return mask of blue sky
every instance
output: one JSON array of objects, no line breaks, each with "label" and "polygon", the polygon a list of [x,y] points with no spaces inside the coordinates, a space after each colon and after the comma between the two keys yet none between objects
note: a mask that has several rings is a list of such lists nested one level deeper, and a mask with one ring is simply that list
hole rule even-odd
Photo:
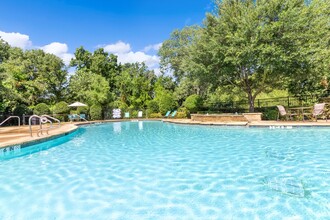
[{"label": "blue sky", "polygon": [[151,69],[156,67],[157,56],[156,55],[160,43],[169,38],[170,33],[175,29],[180,29],[186,25],[201,24],[205,16],[205,13],[212,11],[213,7],[212,0],[125,0],[22,0],[1,0],[0,27],[0,36],[14,46],[18,46],[26,49],[41,48],[48,52],[53,53],[67,60],[70,58],[77,47],[82,46],[91,51],[95,50],[98,47],[106,47],[107,51],[127,57],[121,57],[121,62],[128,62],[135,59],[138,61],[150,58]]}]

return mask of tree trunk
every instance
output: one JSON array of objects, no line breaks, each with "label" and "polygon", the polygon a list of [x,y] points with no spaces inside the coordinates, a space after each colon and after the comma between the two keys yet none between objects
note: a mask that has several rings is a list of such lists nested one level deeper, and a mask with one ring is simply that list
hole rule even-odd
[{"label": "tree trunk", "polygon": [[245,90],[248,96],[249,110],[250,113],[253,113],[254,111],[254,101],[256,96],[253,96],[252,91],[252,90],[248,76],[251,75],[246,69],[246,68],[243,67],[241,68],[242,74],[244,77],[244,82]]},{"label": "tree trunk", "polygon": [[249,109],[249,112],[252,113],[254,112],[254,105],[255,97],[253,96],[251,91],[249,91],[248,94]]}]

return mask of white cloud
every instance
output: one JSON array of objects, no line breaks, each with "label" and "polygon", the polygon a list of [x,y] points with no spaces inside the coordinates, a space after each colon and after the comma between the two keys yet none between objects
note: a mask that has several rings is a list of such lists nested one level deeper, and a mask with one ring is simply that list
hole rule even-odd
[{"label": "white cloud", "polygon": [[47,53],[50,53],[55,55],[62,59],[67,66],[74,55],[70,53],[68,53],[68,48],[67,44],[63,43],[55,42],[49,44],[41,47],[33,45],[29,38],[29,36],[25,34],[17,33],[9,33],[1,31],[0,32],[0,37],[7,42],[12,46],[14,47],[18,47],[24,49],[28,49],[39,48],[43,50]]},{"label": "white cloud", "polygon": [[134,63],[138,62],[140,63],[144,62],[148,67],[150,70],[154,70],[156,72],[154,73],[159,73],[159,57],[156,55],[152,55],[145,53],[152,50],[157,50],[160,48],[161,44],[150,45],[144,48],[144,50],[135,52],[131,50],[130,44],[120,41],[116,43],[103,46],[104,50],[107,52],[115,54],[118,58],[118,62],[123,63]]},{"label": "white cloud", "polygon": [[53,54],[61,58],[67,66],[70,62],[70,61],[74,56],[73,54],[69,53],[68,52],[68,48],[67,44],[64,43],[55,42],[51,43],[40,48],[43,50],[47,53]]},{"label": "white cloud", "polygon": [[108,45],[105,46],[104,49],[106,52],[116,54],[127,53],[131,51],[131,49],[130,44],[122,42],[123,41],[118,41],[117,43]]},{"label": "white cloud", "polygon": [[157,43],[159,44],[150,45],[146,46],[143,51],[146,52],[152,51],[150,50],[158,51],[162,45],[162,43]]},{"label": "white cloud", "polygon": [[118,57],[118,61],[122,63],[132,63],[141,62],[139,63],[145,62],[146,65],[151,69],[152,69],[158,66],[159,60],[158,56],[154,55],[153,56],[151,55],[146,54],[143,52],[132,52],[131,50],[131,52],[123,54],[116,54]]},{"label": "white cloud", "polygon": [[8,44],[14,47],[18,47],[24,49],[26,49],[32,46],[32,42],[30,41],[29,36],[24,34],[18,33],[13,33],[15,32],[9,33],[1,31],[0,31],[0,36],[4,41],[8,42]]}]

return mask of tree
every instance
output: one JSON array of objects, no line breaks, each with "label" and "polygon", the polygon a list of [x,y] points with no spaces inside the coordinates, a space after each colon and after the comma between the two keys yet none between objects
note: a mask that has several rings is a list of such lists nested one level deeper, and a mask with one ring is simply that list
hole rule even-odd
[{"label": "tree", "polygon": [[104,77],[108,82],[109,86],[112,91],[114,90],[115,78],[118,74],[120,70],[120,67],[117,62],[117,56],[105,52],[103,48],[99,48],[92,53],[86,50],[82,47],[75,50],[75,58],[71,60],[70,65],[71,67],[75,67],[79,72],[80,70],[89,71],[95,74],[98,74]]},{"label": "tree", "polygon": [[5,61],[5,60],[9,58],[9,53],[10,45],[2,39],[1,38],[0,36],[0,64]]},{"label": "tree", "polygon": [[[254,101],[259,94],[264,91],[269,91],[276,88],[282,88],[299,79],[316,79],[312,82],[320,81],[324,74],[320,69],[324,70],[328,63],[329,45],[328,41],[329,33],[329,0],[317,0],[308,5],[302,0],[225,0],[217,2],[217,14],[207,14],[204,26],[197,30],[194,36],[186,36],[185,39],[190,39],[189,43],[181,44],[175,37],[168,42],[176,41],[175,46],[170,46],[172,53],[159,53],[166,62],[161,64],[170,64],[174,72],[178,72],[188,77],[198,79],[203,88],[215,88],[222,86],[231,85],[242,90],[246,94],[249,104],[249,111],[254,112]],[[321,57],[326,59],[326,63],[321,69]],[[318,23],[324,24],[325,30],[320,30]],[[170,45],[163,43],[164,47]]]},{"label": "tree", "polygon": [[103,105],[107,104],[110,96],[109,85],[107,81],[103,76],[84,70],[79,70],[70,79],[69,89],[72,97],[78,100],[88,103],[89,106],[96,104],[97,105]]},{"label": "tree", "polygon": [[67,88],[68,80],[67,82],[68,74],[67,69],[64,64],[62,60],[58,57],[54,55],[50,54],[45,54],[44,59],[44,72],[43,70],[40,76],[42,81],[46,84],[46,92],[45,96],[50,97],[54,102],[58,102],[64,100],[66,100],[65,99],[67,95]]},{"label": "tree", "polygon": [[192,26],[190,27],[186,27],[181,30],[174,30],[171,34],[170,39],[164,41],[158,53],[160,57],[160,64],[162,72],[172,71],[174,76],[179,83],[181,78],[185,76],[185,69],[183,69],[183,64],[184,60],[189,54],[188,50],[187,50],[192,43],[197,34],[200,29],[200,26]]},{"label": "tree", "polygon": [[157,103],[161,114],[165,114],[167,111],[172,110],[177,106],[177,104],[174,98],[173,93],[173,92],[164,88],[162,82],[162,78],[159,78],[156,83],[155,86],[155,97],[154,99]]},{"label": "tree", "polygon": [[143,109],[147,106],[147,102],[152,99],[154,86],[156,80],[156,76],[153,71],[148,70],[145,64],[136,63],[134,64],[126,64],[122,66],[122,70],[116,78],[116,86],[118,93],[119,98],[121,103],[132,108],[137,110],[139,109]]}]

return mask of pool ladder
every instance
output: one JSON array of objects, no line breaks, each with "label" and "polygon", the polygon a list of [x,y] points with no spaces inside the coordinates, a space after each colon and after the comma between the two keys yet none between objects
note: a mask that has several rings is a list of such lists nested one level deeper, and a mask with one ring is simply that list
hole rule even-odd
[{"label": "pool ladder", "polygon": [[[37,131],[37,136],[39,137],[40,132],[43,136],[43,131],[47,131],[46,132],[48,135],[48,131],[52,129],[57,128],[61,126],[60,120],[57,119],[48,115],[43,115],[39,116],[37,115],[33,115],[29,117],[29,124],[30,136],[33,137],[32,132],[32,127],[31,123],[33,118],[38,118],[39,120],[39,129]],[[45,123],[50,123],[49,127],[43,128],[43,124],[47,124]],[[53,120],[57,122],[58,124],[57,126],[53,126],[53,122],[50,120]]]}]

